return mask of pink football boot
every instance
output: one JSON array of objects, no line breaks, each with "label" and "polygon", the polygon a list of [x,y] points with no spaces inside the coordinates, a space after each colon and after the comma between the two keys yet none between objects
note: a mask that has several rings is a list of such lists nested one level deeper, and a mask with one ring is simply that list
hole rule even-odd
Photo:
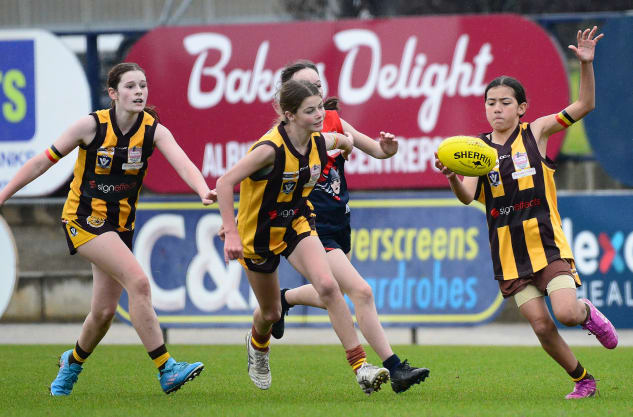
[{"label": "pink football boot", "polygon": [[616,330],[610,321],[587,299],[581,299],[590,309],[590,314],[589,318],[581,327],[594,334],[600,343],[605,347],[609,349],[614,349],[618,343],[618,338]]}]

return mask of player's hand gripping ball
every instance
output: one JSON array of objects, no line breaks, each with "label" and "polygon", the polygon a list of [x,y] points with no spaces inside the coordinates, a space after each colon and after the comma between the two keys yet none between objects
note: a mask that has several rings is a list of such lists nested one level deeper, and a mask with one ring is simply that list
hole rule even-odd
[{"label": "player's hand gripping ball", "polygon": [[437,152],[438,158],[442,164],[454,172],[461,175],[474,177],[484,175],[491,171],[495,167],[497,155],[495,150],[479,138],[467,136],[455,136],[447,138],[440,143]]}]

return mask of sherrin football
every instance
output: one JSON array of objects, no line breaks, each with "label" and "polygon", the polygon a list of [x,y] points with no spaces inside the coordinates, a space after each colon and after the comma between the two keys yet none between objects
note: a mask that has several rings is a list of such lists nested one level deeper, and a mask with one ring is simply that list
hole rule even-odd
[{"label": "sherrin football", "polygon": [[496,163],[496,151],[485,143],[482,139],[468,136],[455,136],[447,138],[440,143],[437,152],[440,162],[452,171],[458,174],[466,176],[478,176],[485,175],[493,169]]}]

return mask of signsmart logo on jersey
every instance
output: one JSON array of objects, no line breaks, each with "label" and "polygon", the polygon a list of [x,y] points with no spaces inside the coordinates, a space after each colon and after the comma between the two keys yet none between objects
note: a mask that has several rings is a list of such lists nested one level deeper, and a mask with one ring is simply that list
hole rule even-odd
[{"label": "signsmart logo on jersey", "polygon": [[[481,208],[463,206],[444,192],[433,198],[396,198],[384,200],[359,199],[352,202],[352,262],[372,287],[380,318],[385,325],[422,324],[450,325],[482,323],[491,320],[500,309],[503,300],[493,277],[484,213]],[[199,202],[166,201],[140,203],[137,214],[134,253],[148,275],[152,288],[152,300],[163,327],[250,325],[257,302],[240,265],[236,262],[223,263],[223,242],[216,236],[222,223],[217,209],[203,209]],[[330,321],[325,310],[297,306],[286,320],[291,325],[328,325]],[[278,273],[282,287],[297,287],[307,282],[282,259]],[[129,322],[128,298],[124,292],[117,310],[119,317]]]},{"label": "signsmart logo on jersey", "polygon": [[35,83],[34,40],[16,40],[14,41],[0,41],[0,84],[1,88],[0,93],[0,141],[21,141],[30,140],[35,132]]},{"label": "signsmart logo on jersey", "polygon": [[[563,222],[563,229],[573,252],[577,269],[583,284],[578,290],[579,297],[588,298],[609,318],[616,328],[633,328],[633,227],[631,220],[630,208],[633,203],[633,195],[567,196],[559,198],[559,207]],[[600,214],[607,212],[607,216]]]},{"label": "signsmart logo on jersey", "polygon": [[[91,109],[89,88],[83,69],[76,56],[56,37],[50,33],[40,30],[10,30],[0,32],[0,190],[28,160],[45,149],[72,123],[82,116],[87,115]],[[49,194],[65,183],[72,172],[76,151],[54,165],[48,172],[19,191],[17,196],[37,196]]]},{"label": "signsmart logo on jersey", "polygon": [[[266,24],[228,25],[185,27],[159,27],[145,34],[131,49],[127,60],[137,62],[143,67],[152,86],[149,103],[165,110],[160,116],[211,184],[244,155],[249,145],[268,130],[275,116],[271,104],[279,85],[280,70],[297,59],[311,59],[319,69],[325,95],[340,97],[341,117],[362,132],[377,138],[380,131],[394,131],[401,150],[392,158],[381,160],[372,158],[357,150],[346,165],[346,176],[350,189],[447,188],[447,181],[434,167],[434,152],[443,138],[460,134],[476,135],[490,129],[485,117],[483,96],[486,84],[499,75],[510,74],[520,79],[526,88],[530,102],[527,118],[532,120],[545,114],[557,113],[568,104],[567,78],[562,56],[545,31],[533,22],[516,15],[446,16]],[[171,175],[165,159],[158,154],[152,162],[158,169],[149,170],[145,182],[148,188],[159,192],[178,193],[188,192],[187,187]],[[555,158],[564,137],[563,132],[550,138],[548,155]],[[306,43],[305,33],[310,33],[310,41]],[[540,71],[533,71],[535,61]],[[529,41],[520,41],[530,34]]]}]

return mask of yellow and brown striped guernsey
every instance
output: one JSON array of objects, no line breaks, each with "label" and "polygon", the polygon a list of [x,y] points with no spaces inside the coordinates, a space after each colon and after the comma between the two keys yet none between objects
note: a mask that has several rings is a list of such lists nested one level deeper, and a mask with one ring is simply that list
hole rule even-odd
[{"label": "yellow and brown striped guernsey", "polygon": [[74,170],[74,175],[63,211],[62,217],[69,220],[91,216],[97,219],[103,219],[116,226],[119,231],[133,230],[134,226],[136,206],[149,159],[153,151],[155,129],[158,122],[147,112],[140,113],[134,125],[125,135],[119,130],[113,108],[91,113],[97,124],[96,136],[88,146],[81,145]]},{"label": "yellow and brown striped guernsey", "polygon": [[271,146],[275,151],[275,161],[270,172],[253,174],[240,183],[240,200],[238,214],[238,230],[241,237],[245,258],[265,258],[280,254],[286,247],[285,241],[302,232],[295,229],[297,216],[309,216],[311,212],[307,204],[307,198],[316,183],[327,160],[324,138],[318,133],[313,134],[307,150],[303,155],[296,150],[288,138],[282,123],[271,130],[261,138],[250,148],[249,152],[259,146]]},{"label": "yellow and brown striped guernsey", "polygon": [[497,150],[498,164],[489,174],[479,177],[475,199],[485,204],[492,258],[496,280],[507,280],[527,276],[542,269],[548,264],[557,259],[569,259],[573,264],[573,256],[562,229],[562,223],[557,208],[556,190],[554,180],[555,164],[549,159],[541,156],[535,139],[527,122],[519,125],[504,145],[493,144],[487,135],[481,135],[482,140]]}]

